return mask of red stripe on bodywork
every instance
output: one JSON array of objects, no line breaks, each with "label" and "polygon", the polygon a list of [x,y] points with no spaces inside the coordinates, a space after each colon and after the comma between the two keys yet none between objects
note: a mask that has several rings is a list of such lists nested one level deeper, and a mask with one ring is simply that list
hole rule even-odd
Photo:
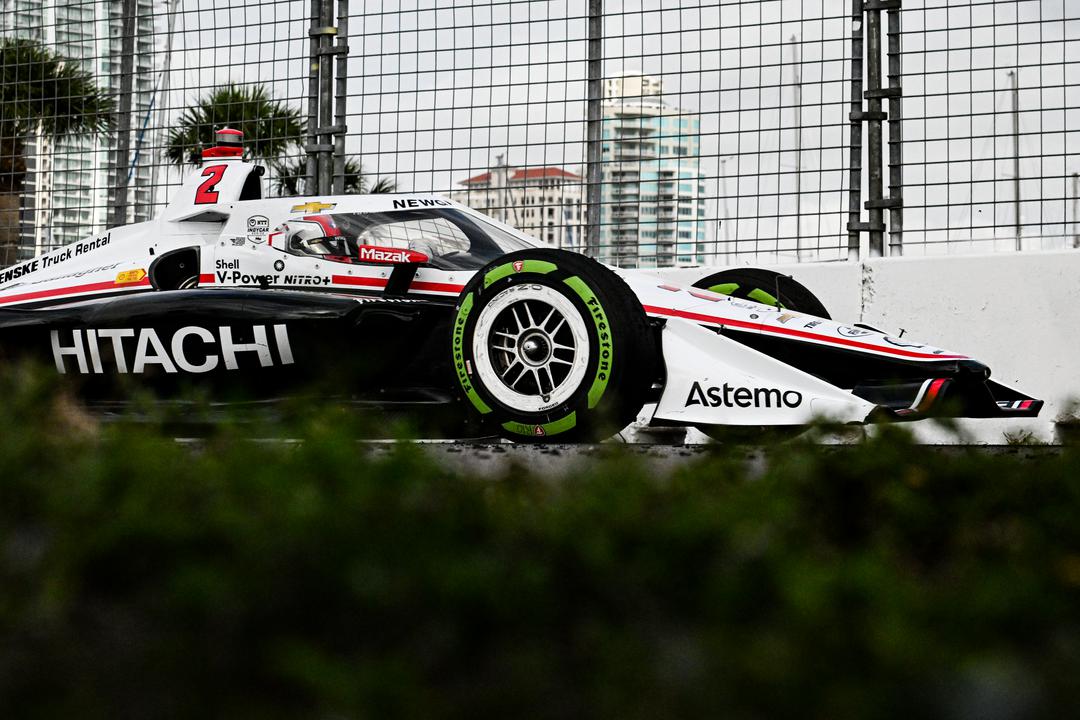
[{"label": "red stripe on bodywork", "polygon": [[131,288],[150,285],[149,277],[136,282],[126,283],[118,283],[111,281],[92,283],[64,288],[58,288],[29,292],[0,298],[0,304],[29,300],[57,297],[81,293],[85,293],[116,289]]},{"label": "red stripe on bodywork", "polygon": [[[349,276],[333,275],[332,282],[336,284],[384,288],[389,281],[385,278],[378,278],[358,276]],[[460,292],[464,286],[455,284],[424,281],[414,281],[410,286],[409,290],[418,291],[451,292],[456,293]]]},{"label": "red stripe on bodywork", "polygon": [[832,344],[906,357],[929,359],[962,359],[968,357],[961,355],[936,355],[895,348],[889,348],[844,338],[835,338],[789,328],[778,328],[756,323],[667,308],[652,306],[644,306],[646,313],[688,319],[697,322],[709,323],[779,335],[794,337]]},{"label": "red stripe on bodywork", "polygon": [[387,284],[387,279],[381,278],[333,275],[331,281],[335,284],[351,285],[371,287],[385,287]]},{"label": "red stripe on bodywork", "polygon": [[930,385],[921,401],[916,409],[920,412],[927,412],[933,405],[936,400],[939,393],[947,381],[947,379],[939,378],[931,381]]},{"label": "red stripe on bodywork", "polygon": [[210,273],[211,274],[200,274],[199,279],[199,284],[211,284],[215,283],[215,278],[214,274]]},{"label": "red stripe on bodywork", "polygon": [[460,293],[463,289],[464,285],[423,281],[415,281],[410,285],[410,290]]}]

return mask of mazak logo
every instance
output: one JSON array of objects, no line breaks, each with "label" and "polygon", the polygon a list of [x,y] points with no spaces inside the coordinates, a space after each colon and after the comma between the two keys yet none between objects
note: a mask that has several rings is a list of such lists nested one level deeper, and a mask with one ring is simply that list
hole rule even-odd
[{"label": "mazak logo", "polygon": [[794,390],[783,391],[776,388],[761,388],[733,387],[726,383],[722,387],[714,386],[703,388],[701,384],[695,381],[692,386],[685,402],[685,407],[700,405],[705,407],[772,408],[797,408],[803,403],[803,394]]},{"label": "mazak logo", "polygon": [[102,374],[106,372],[141,374],[154,365],[170,375],[180,372],[199,374],[210,372],[222,365],[228,370],[239,370],[241,366],[252,367],[256,358],[259,368],[295,364],[286,324],[277,324],[270,327],[259,325],[235,329],[242,339],[234,337],[234,327],[221,326],[214,329],[198,326],[181,327],[170,335],[151,328],[125,328],[75,329],[68,331],[51,330],[51,346],[57,371],[62,374],[69,372],[70,359],[79,374]]},{"label": "mazak logo", "polygon": [[423,263],[428,261],[428,256],[423,253],[409,250],[388,249],[376,246],[360,245],[358,249],[358,257],[361,262],[367,262],[385,264],[414,263]]}]

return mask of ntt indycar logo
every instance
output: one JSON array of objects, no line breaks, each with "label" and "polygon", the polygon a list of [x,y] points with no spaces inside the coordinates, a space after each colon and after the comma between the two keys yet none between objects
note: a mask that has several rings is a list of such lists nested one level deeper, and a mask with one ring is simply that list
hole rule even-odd
[{"label": "ntt indycar logo", "polygon": [[776,388],[758,388],[734,387],[726,383],[722,387],[714,386],[703,388],[701,384],[695,381],[686,399],[685,407],[700,405],[705,407],[754,408],[797,408],[803,403],[803,394],[794,390],[782,391]]},{"label": "ntt indycar logo", "polygon": [[182,327],[169,334],[150,328],[122,328],[76,329],[68,331],[51,330],[51,346],[57,370],[62,375],[74,370],[81,374],[101,374],[107,372],[141,374],[154,367],[171,374],[181,372],[198,374],[211,372],[221,366],[228,370],[239,370],[241,366],[252,367],[257,362],[259,367],[295,364],[286,324],[270,326],[258,325],[238,329],[244,340],[239,340],[230,326],[223,326],[213,329],[197,326]]}]

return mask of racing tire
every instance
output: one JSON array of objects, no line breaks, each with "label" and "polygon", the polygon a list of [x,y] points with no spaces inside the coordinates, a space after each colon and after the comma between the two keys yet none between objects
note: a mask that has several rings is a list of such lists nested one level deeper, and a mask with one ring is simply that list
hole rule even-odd
[{"label": "racing tire", "polygon": [[639,300],[616,273],[589,258],[563,250],[531,249],[505,255],[481,269],[461,292],[452,323],[453,368],[466,405],[487,424],[496,426],[500,436],[519,442],[595,442],[611,436],[632,422],[646,401],[658,373],[658,343]]},{"label": "racing tire", "polygon": [[791,277],[772,271],[756,268],[735,268],[711,274],[694,283],[693,287],[786,309],[826,319],[832,319],[824,305],[811,291]]}]

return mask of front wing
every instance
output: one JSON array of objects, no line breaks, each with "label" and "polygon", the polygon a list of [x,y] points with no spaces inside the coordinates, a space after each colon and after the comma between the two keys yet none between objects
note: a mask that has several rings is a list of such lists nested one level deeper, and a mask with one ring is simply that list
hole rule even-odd
[{"label": "front wing", "polygon": [[666,380],[652,418],[652,425],[761,426],[804,425],[814,421],[853,423],[908,421],[934,416],[973,417],[1035,417],[1043,403],[989,380],[986,367],[969,360],[925,365],[924,376],[911,377],[911,366],[905,367],[901,378],[849,378],[841,384],[824,380],[786,360],[799,353],[787,353],[783,361],[711,329],[683,319],[668,318],[661,331]]}]

